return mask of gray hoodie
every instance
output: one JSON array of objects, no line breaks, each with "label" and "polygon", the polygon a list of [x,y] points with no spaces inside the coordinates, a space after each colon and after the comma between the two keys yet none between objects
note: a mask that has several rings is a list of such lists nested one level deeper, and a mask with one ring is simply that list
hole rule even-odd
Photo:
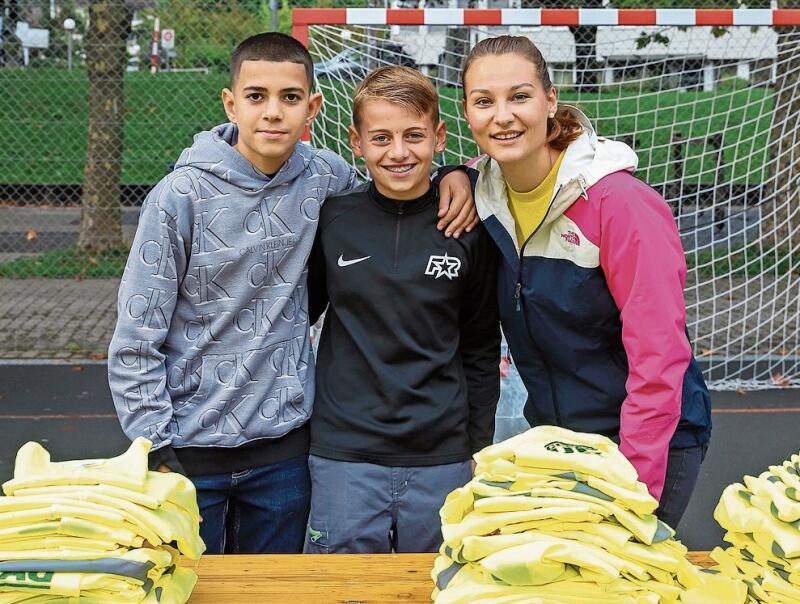
[{"label": "gray hoodie", "polygon": [[236,447],[256,439],[281,437],[308,420],[314,398],[314,362],[309,342],[307,265],[323,200],[355,186],[356,173],[339,155],[298,143],[292,156],[272,179],[266,176],[234,149],[238,132],[235,125],[226,124],[195,136],[194,144],[182,153],[173,172],[158,183],[143,203],[139,224],[118,293],[118,319],[108,356],[109,383],[122,428],[130,439],[143,435],[153,441],[155,447]]}]

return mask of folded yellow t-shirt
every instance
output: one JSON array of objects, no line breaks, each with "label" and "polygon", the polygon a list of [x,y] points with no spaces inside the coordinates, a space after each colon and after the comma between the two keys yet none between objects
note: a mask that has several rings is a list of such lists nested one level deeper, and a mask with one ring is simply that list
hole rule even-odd
[{"label": "folded yellow t-shirt", "polygon": [[148,469],[147,455],[153,444],[148,440],[140,437],[133,441],[126,452],[116,457],[102,460],[77,460],[61,462],[51,462],[49,453],[37,442],[28,442],[19,449],[15,463],[14,478],[3,484],[3,489],[6,495],[13,495],[17,489],[41,486],[60,485],[107,484],[134,490],[142,491],[147,477]]},{"label": "folded yellow t-shirt", "polygon": [[759,543],[763,541],[774,544],[766,548],[772,552],[775,545],[780,549],[781,557],[793,558],[800,557],[800,532],[797,528],[774,517],[769,513],[752,506],[749,502],[753,495],[739,483],[734,483],[725,488],[714,513],[714,517],[720,525],[727,530],[753,534],[753,538]]},{"label": "folded yellow t-shirt", "polygon": [[634,488],[638,481],[638,473],[612,440],[600,435],[576,432],[555,426],[539,426],[505,441],[492,445],[474,455],[478,465],[477,472],[482,471],[482,465],[497,459],[505,459],[513,462],[519,466],[553,470],[574,471],[591,475],[628,488]]}]

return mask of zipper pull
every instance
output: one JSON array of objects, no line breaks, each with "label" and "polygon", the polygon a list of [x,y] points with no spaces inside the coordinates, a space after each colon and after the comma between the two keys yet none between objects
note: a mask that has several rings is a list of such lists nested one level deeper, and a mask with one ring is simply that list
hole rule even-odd
[{"label": "zipper pull", "polygon": [[587,182],[585,178],[582,174],[579,174],[577,178],[578,183],[581,190],[581,194],[580,197],[584,197],[587,202],[589,201],[588,193],[586,187]]},{"label": "zipper pull", "polygon": [[516,285],[515,290],[516,307],[516,311],[520,311],[521,309],[521,300],[520,302],[521,294],[521,284],[519,281]]}]

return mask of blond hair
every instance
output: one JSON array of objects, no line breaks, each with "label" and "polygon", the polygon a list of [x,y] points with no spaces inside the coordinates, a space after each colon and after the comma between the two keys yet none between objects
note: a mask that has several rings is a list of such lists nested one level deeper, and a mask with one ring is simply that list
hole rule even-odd
[{"label": "blond hair", "polygon": [[371,71],[357,87],[354,94],[352,119],[355,127],[359,127],[362,112],[366,102],[373,100],[382,100],[399,106],[420,116],[431,115],[434,126],[438,125],[440,118],[439,114],[438,93],[429,79],[415,69],[402,66],[384,66]]},{"label": "blond hair", "polygon": [[[462,69],[462,88],[466,94],[465,82],[467,73],[473,62],[479,58],[487,56],[497,56],[509,54],[516,54],[528,60],[533,64],[539,79],[546,91],[550,91],[553,87],[545,59],[539,49],[527,37],[503,35],[482,40],[473,47],[464,62]],[[559,151],[563,150],[582,133],[582,127],[578,119],[565,108],[558,107],[554,117],[547,120],[547,136],[546,143],[551,147]]]}]

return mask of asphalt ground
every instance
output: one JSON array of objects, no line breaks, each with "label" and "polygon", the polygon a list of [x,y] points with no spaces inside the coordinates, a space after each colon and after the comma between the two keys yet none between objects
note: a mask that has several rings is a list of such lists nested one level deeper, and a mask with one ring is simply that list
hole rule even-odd
[{"label": "asphalt ground", "polygon": [[[98,363],[85,365],[19,364],[0,365],[0,421],[4,425],[0,434],[0,482],[12,477],[15,453],[28,440],[40,441],[50,452],[54,461],[113,456],[123,451],[128,443],[118,424],[106,380],[106,365]],[[712,392],[714,428],[712,441],[688,510],[679,528],[679,536],[691,550],[708,550],[721,543],[723,532],[713,520],[713,510],[724,487],[747,474],[756,475],[800,450],[800,390],[782,389],[746,393]]]}]

